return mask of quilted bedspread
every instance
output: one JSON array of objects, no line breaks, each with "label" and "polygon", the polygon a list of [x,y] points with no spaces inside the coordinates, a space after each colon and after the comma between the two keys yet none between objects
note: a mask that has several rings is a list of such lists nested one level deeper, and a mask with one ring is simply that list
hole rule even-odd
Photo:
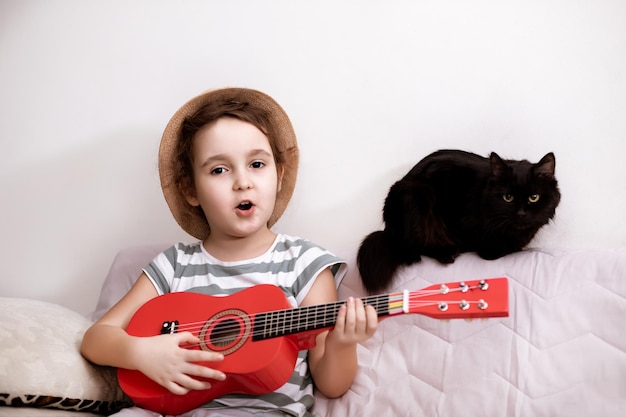
[{"label": "quilted bedspread", "polygon": [[[336,416],[494,416],[503,417],[524,416],[626,416],[626,248],[622,249],[552,250],[528,250],[493,261],[485,261],[472,254],[463,254],[453,265],[443,266],[428,258],[419,263],[403,268],[397,275],[388,292],[419,289],[434,284],[505,276],[509,278],[509,317],[501,318],[439,320],[416,314],[399,315],[383,320],[376,335],[358,347],[360,369],[351,390],[339,399],[328,399],[317,393],[314,413],[315,417]],[[354,254],[345,257],[352,268],[339,287],[340,298],[365,295],[354,262]]]}]

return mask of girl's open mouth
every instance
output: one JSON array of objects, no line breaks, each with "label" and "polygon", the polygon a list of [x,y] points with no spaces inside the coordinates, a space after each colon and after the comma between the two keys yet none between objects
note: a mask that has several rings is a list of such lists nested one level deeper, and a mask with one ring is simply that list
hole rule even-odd
[{"label": "girl's open mouth", "polygon": [[250,202],[242,202],[236,207],[240,210],[246,211],[250,210],[253,206],[254,205]]}]

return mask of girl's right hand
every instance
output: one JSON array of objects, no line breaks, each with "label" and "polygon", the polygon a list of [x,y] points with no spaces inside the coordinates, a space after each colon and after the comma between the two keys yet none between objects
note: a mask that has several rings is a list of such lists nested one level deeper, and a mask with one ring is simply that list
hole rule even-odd
[{"label": "girl's right hand", "polygon": [[223,354],[195,349],[188,349],[184,346],[198,346],[200,339],[188,332],[182,333],[160,335],[152,337],[136,337],[133,346],[134,362],[138,370],[148,377],[164,387],[174,394],[183,395],[192,390],[206,390],[211,388],[211,382],[196,378],[205,378],[220,381],[225,380],[226,376],[223,372],[193,362],[212,362],[224,360]]}]

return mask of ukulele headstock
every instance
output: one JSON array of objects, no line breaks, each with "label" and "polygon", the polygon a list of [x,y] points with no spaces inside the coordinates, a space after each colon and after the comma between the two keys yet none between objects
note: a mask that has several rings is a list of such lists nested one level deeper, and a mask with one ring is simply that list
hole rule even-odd
[{"label": "ukulele headstock", "polygon": [[416,313],[440,319],[465,318],[508,317],[508,279],[503,277],[486,279],[436,284],[430,286],[417,291],[408,292],[408,313]]}]

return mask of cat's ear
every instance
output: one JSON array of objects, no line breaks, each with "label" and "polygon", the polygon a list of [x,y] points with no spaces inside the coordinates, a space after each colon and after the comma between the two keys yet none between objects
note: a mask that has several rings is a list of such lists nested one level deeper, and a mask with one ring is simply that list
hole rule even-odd
[{"label": "cat's ear", "polygon": [[505,174],[509,171],[509,167],[505,161],[497,154],[493,151],[490,155],[490,161],[492,176],[499,177]]},{"label": "cat's ear", "polygon": [[554,153],[550,152],[543,157],[534,167],[534,172],[537,176],[541,176],[554,177],[555,169],[555,158]]}]

